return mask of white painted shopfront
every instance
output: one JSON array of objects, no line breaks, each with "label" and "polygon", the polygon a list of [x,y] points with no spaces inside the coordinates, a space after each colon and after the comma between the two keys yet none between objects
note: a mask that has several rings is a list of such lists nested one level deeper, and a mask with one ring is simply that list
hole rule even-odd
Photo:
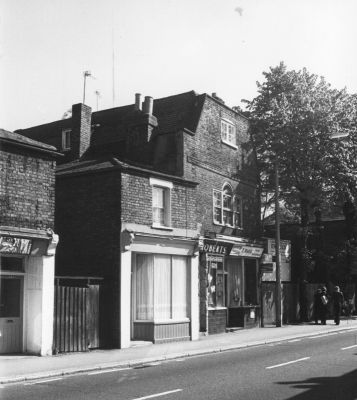
[{"label": "white painted shopfront", "polygon": [[28,353],[42,355],[52,355],[53,328],[54,282],[54,256],[58,237],[51,232],[23,229],[1,230],[0,235],[0,353]]},{"label": "white painted shopfront", "polygon": [[142,340],[157,343],[170,341],[191,340],[199,339],[198,272],[198,258],[197,241],[193,239],[174,237],[158,236],[137,232],[124,231],[122,236],[121,271],[121,347],[130,347],[130,340]]}]

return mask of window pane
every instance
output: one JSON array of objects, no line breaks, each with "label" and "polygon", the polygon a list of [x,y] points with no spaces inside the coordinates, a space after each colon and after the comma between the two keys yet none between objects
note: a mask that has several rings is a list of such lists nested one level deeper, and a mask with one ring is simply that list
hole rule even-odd
[{"label": "window pane", "polygon": [[153,210],[153,223],[161,225],[165,225],[165,210],[162,208],[158,208],[154,207]]},{"label": "window pane", "polygon": [[221,207],[221,195],[222,195],[220,191],[218,191],[214,190],[213,194],[214,198],[213,197],[214,202],[214,206],[217,207]]},{"label": "window pane", "polygon": [[233,212],[224,210],[223,213],[223,222],[226,226],[227,225],[233,226]]},{"label": "window pane", "polygon": [[155,307],[154,316],[155,320],[160,319],[171,319],[171,257],[167,255],[155,255],[154,258],[155,262],[154,271],[154,309]]},{"label": "window pane", "polygon": [[155,223],[161,225],[165,225],[165,209],[166,205],[165,196],[165,191],[166,189],[159,187],[153,187],[153,223]]},{"label": "window pane", "polygon": [[228,194],[225,194],[224,192],[223,197],[223,207],[230,210],[232,209],[232,196]]},{"label": "window pane", "polygon": [[153,256],[149,255],[145,255],[137,254],[136,259],[136,319],[141,320],[151,320],[154,318],[153,311],[153,288],[154,290],[153,281]]},{"label": "window pane", "polygon": [[0,317],[3,318],[20,317],[21,282],[18,278],[4,278],[0,280]]},{"label": "window pane", "polygon": [[172,283],[173,281],[172,290],[172,318],[184,318],[188,316],[188,272],[187,257],[173,256],[172,261]]},{"label": "window pane", "polygon": [[222,217],[221,208],[214,208],[214,221],[220,223],[222,223]]}]

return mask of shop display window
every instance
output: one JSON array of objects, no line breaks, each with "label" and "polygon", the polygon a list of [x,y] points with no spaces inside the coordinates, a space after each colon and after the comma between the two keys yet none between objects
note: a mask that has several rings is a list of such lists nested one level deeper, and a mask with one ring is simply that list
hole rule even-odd
[{"label": "shop display window", "polygon": [[134,271],[134,279],[135,301],[134,309],[135,311],[135,320],[155,321],[187,318],[189,310],[188,292],[189,290],[189,275],[187,257],[155,254],[136,254],[136,259]]},{"label": "shop display window", "polygon": [[235,307],[253,305],[257,305],[258,300],[257,295],[258,286],[257,264],[256,259],[243,258],[234,258],[232,257],[227,259],[227,267],[229,287],[228,300],[228,307]]},{"label": "shop display window", "polygon": [[208,260],[208,307],[222,307],[226,306],[226,274],[225,274],[223,258],[217,257],[209,257]]}]

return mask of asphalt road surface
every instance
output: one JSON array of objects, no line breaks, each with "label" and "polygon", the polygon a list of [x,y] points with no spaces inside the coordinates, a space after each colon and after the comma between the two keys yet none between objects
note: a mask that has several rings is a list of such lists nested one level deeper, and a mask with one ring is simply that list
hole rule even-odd
[{"label": "asphalt road surface", "polygon": [[278,400],[283,399],[306,400],[357,400],[357,330],[327,334],[220,353],[149,364],[137,368],[104,370],[78,375],[68,376],[7,385],[0,387],[0,400],[19,399],[53,400],[57,399],[114,400],[141,400],[150,399],[173,400],[229,400]]}]

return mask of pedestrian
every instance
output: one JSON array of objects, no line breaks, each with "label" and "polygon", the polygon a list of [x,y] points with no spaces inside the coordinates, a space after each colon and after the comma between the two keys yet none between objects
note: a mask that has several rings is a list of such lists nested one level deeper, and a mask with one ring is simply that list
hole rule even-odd
[{"label": "pedestrian", "polygon": [[333,312],[334,316],[334,321],[336,325],[340,325],[340,319],[343,303],[344,305],[344,297],[341,291],[340,290],[339,286],[335,286],[334,291],[332,295]]},{"label": "pedestrian", "polygon": [[319,287],[315,293],[314,295],[313,312],[315,324],[318,324],[318,322],[321,316],[321,297],[322,291]]},{"label": "pedestrian", "polygon": [[321,322],[323,325],[326,325],[326,321],[328,308],[328,300],[327,291],[326,287],[323,287],[322,290],[321,297],[320,295],[321,303],[321,310],[320,314]]}]

